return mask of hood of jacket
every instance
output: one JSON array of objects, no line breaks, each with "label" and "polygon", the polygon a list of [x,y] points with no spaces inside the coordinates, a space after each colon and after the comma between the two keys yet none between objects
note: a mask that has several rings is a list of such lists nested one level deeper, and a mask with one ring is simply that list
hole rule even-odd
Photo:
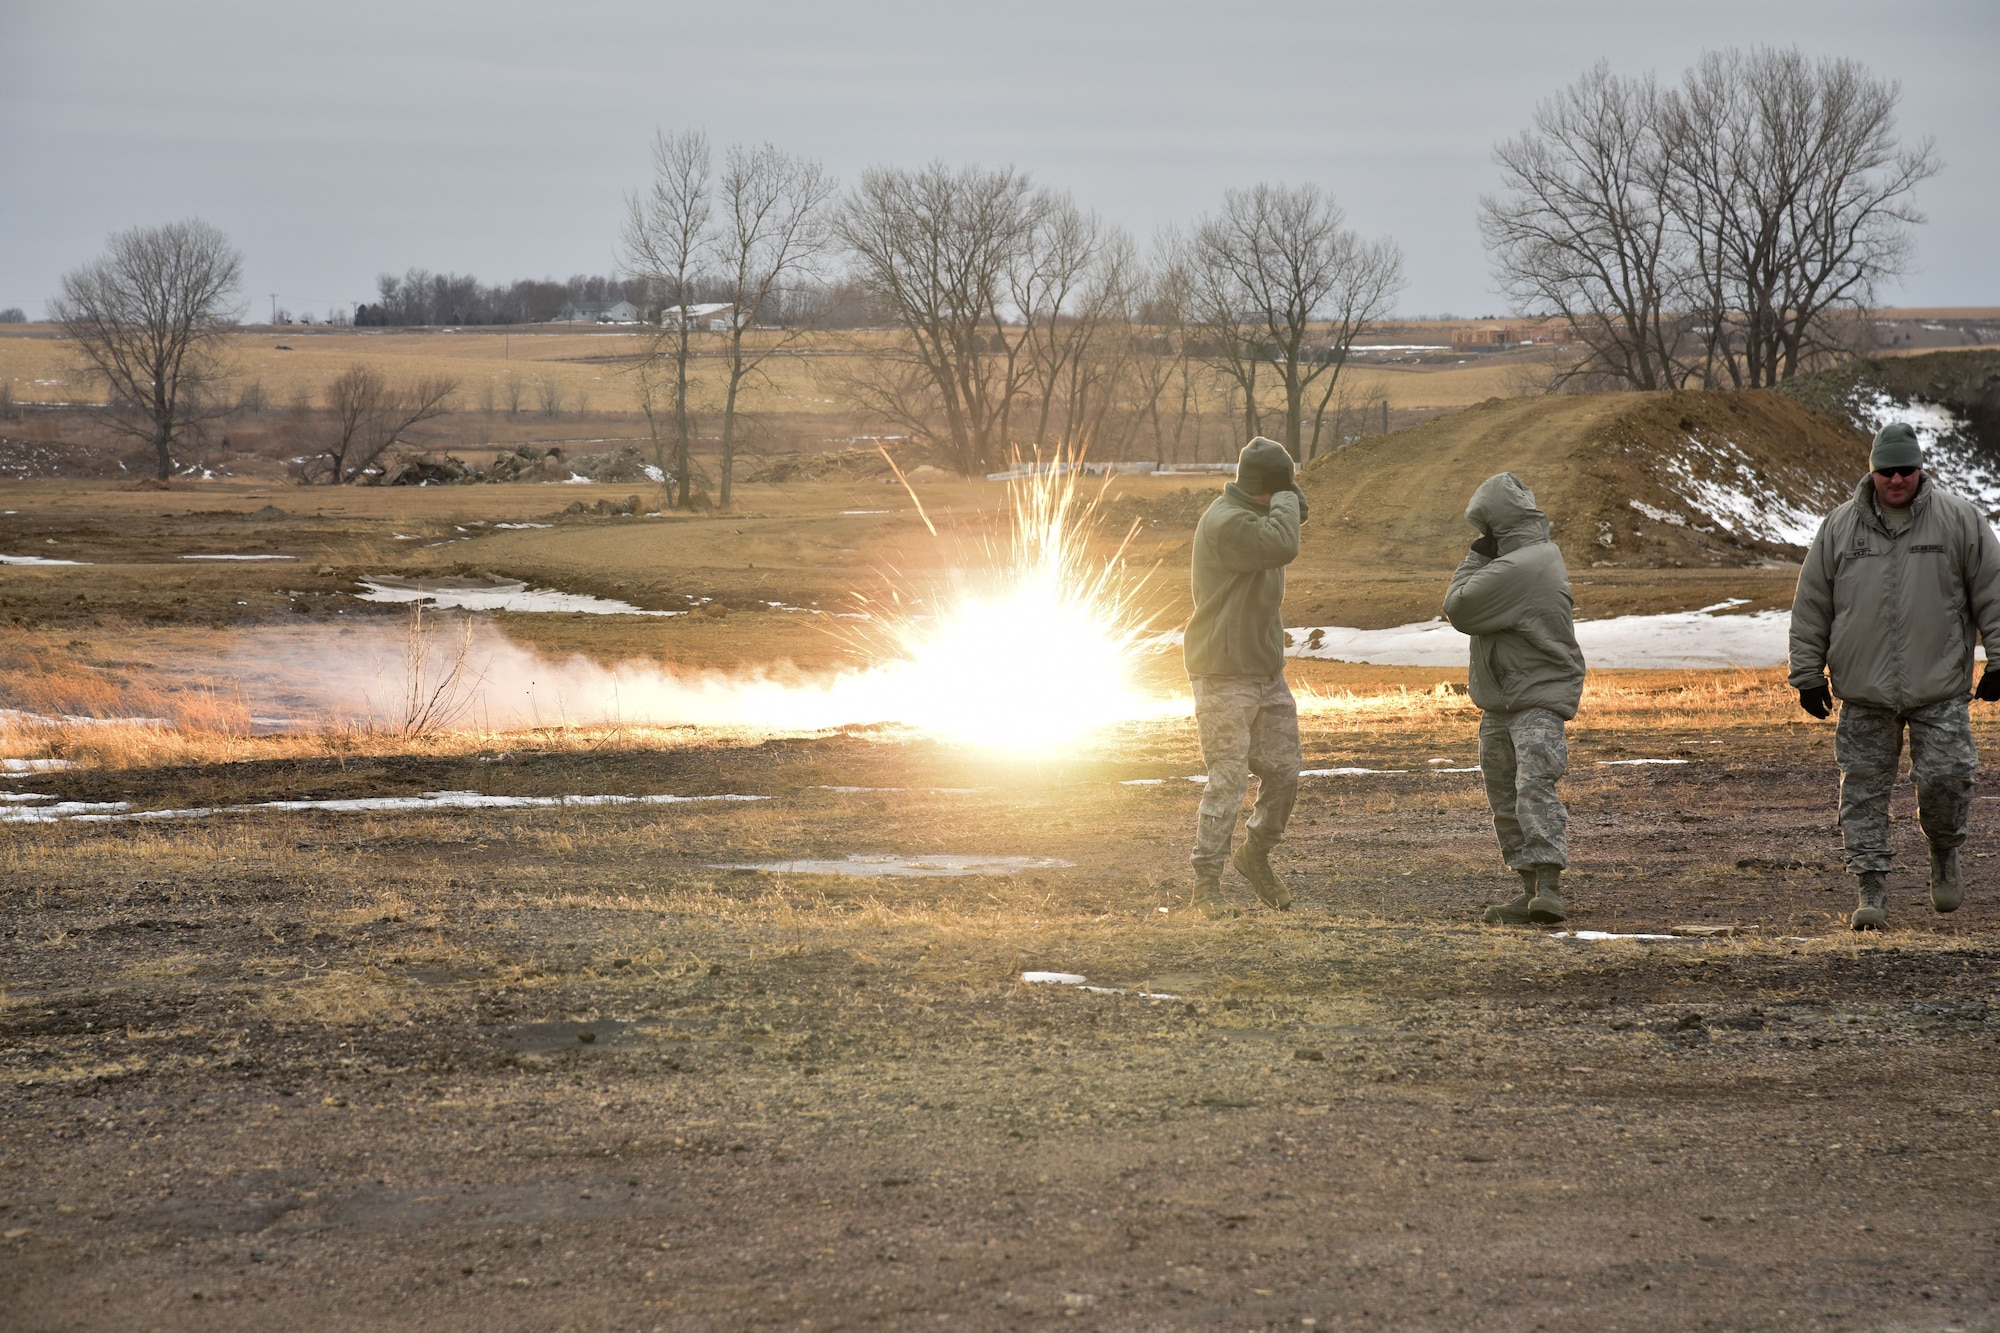
[{"label": "hood of jacket", "polygon": [[1550,540],[1550,525],[1546,514],[1537,507],[1532,490],[1511,472],[1503,472],[1487,479],[1475,490],[1466,510],[1467,521],[1483,533],[1491,532],[1497,540],[1500,553],[1505,554],[1524,546]]}]

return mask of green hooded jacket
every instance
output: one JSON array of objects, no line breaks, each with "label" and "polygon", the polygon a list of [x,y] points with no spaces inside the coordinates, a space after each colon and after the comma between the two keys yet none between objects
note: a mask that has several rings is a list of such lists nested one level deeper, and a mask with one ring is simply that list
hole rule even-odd
[{"label": "green hooded jacket", "polygon": [[1184,634],[1184,663],[1189,676],[1226,675],[1276,676],[1283,672],[1285,640],[1281,612],[1285,581],[1284,567],[1298,556],[1300,525],[1299,497],[1293,491],[1276,492],[1268,505],[1259,503],[1233,481],[1204,513],[1197,527],[1193,544],[1191,579],[1195,609]]},{"label": "green hooded jacket", "polygon": [[1550,539],[1549,523],[1529,488],[1510,472],[1491,477],[1476,489],[1465,514],[1470,524],[1497,539],[1498,556],[1471,553],[1453,575],[1443,609],[1452,626],[1471,637],[1469,683],[1472,701],[1483,710],[1505,712],[1543,708],[1566,720],[1574,717],[1581,695],[1586,666],[1574,632],[1572,595],[1561,553]]},{"label": "green hooded jacket", "polygon": [[1820,526],[1802,566],[1792,611],[1789,683],[1797,689],[1821,683],[1829,670],[1833,695],[1865,706],[1906,711],[1970,692],[1975,635],[1986,644],[1990,661],[2000,647],[2000,541],[1976,507],[1925,478],[1912,503],[1909,526],[1893,534],[1878,513],[1870,478],[1862,477],[1852,498],[1835,509]]}]

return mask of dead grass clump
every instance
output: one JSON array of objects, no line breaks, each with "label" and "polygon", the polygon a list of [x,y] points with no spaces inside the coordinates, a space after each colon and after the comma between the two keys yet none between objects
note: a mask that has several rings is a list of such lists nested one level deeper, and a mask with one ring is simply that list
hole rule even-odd
[{"label": "dead grass clump", "polygon": [[1784,667],[1765,669],[1591,672],[1587,677],[1578,720],[1611,721],[1636,729],[1763,725],[1793,722],[1798,716],[1795,694],[1787,687]]},{"label": "dead grass clump", "polygon": [[380,1025],[409,1019],[413,994],[379,968],[371,966],[354,971],[341,970],[315,973],[303,980],[274,983],[264,988],[253,1007],[274,1022],[319,1024],[333,1026]]}]

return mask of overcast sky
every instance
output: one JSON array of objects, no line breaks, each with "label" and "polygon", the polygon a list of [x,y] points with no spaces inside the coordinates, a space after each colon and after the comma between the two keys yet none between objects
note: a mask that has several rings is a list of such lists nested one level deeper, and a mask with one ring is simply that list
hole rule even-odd
[{"label": "overcast sky", "polygon": [[375,275],[414,266],[471,273],[488,282],[612,270],[623,196],[644,182],[655,128],[704,127],[716,142],[765,140],[820,159],[847,180],[872,163],[1015,164],[1146,239],[1158,225],[1198,217],[1231,185],[1313,181],[1332,191],[1362,232],[1394,236],[1406,255],[1403,313],[1499,313],[1475,224],[1477,196],[1495,186],[1491,143],[1525,125],[1535,103],[1604,57],[1620,72],[1676,76],[1705,47],[1767,43],[1857,59],[1901,85],[1904,138],[1934,137],[1946,169],[1922,188],[1916,271],[1886,296],[1899,305],[2000,305],[2000,3],[1990,0],[1621,3],[1518,0],[1424,3],[1012,0],[980,4],[837,0],[686,4],[665,0],[275,3],[0,0],[0,301],[39,317],[62,272],[94,256],[112,231],[194,215],[220,226],[244,251],[247,315],[268,318],[271,302],[320,314],[373,296]]}]

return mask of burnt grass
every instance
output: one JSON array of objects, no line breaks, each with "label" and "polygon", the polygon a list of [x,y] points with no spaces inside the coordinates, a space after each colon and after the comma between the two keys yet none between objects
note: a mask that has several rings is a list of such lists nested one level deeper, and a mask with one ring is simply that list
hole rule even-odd
[{"label": "burnt grass", "polygon": [[[1830,730],[1751,717],[1714,732],[1612,722],[1573,733],[1573,927],[1626,932],[1734,924],[1734,938],[1594,942],[1478,927],[1480,906],[1513,891],[1493,852],[1476,775],[1427,772],[1473,763],[1469,712],[1308,727],[1307,764],[1412,771],[1308,779],[1280,864],[1300,902],[1272,914],[1232,875],[1242,919],[1209,924],[1183,909],[1195,763],[1186,725],[1131,732],[1073,764],[1003,765],[883,733],[771,742],[580,746],[38,775],[14,787],[141,808],[447,790],[768,795],[761,802],[352,814],[256,812],[188,822],[0,825],[0,1324],[10,1329],[368,1327],[500,1329],[969,1328],[1995,1328],[2000,1168],[2000,894],[1993,799],[1977,801],[1965,909],[1932,915],[1908,790],[1900,792],[1890,932],[1853,936],[1834,818]],[[1073,867],[951,879],[856,879],[715,869],[718,862],[928,851],[1061,857]],[[1018,981],[1028,968],[1079,972],[1120,995]]]}]

